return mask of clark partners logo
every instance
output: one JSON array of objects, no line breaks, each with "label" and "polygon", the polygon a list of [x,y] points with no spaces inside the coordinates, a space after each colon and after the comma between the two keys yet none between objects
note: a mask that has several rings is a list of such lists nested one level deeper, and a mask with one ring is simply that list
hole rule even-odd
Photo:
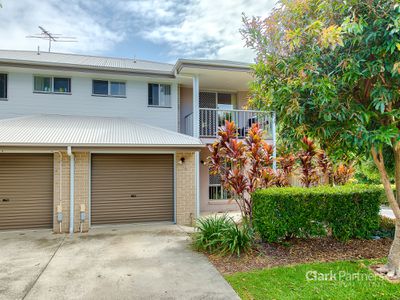
[{"label": "clark partners logo", "polygon": [[306,272],[305,276],[307,281],[313,282],[311,281],[371,281],[376,280],[376,277],[371,273],[360,273],[358,272],[354,273],[350,273],[346,271],[342,270],[338,271],[334,271],[332,270],[327,273],[325,273],[319,272],[315,270],[311,270]]}]

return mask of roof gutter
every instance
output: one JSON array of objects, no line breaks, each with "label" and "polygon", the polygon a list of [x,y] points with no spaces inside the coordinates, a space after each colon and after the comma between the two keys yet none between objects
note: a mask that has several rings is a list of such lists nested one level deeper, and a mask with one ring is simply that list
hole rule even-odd
[{"label": "roof gutter", "polygon": [[[87,143],[89,144],[81,143],[77,143],[75,144],[71,144],[67,147],[89,147],[98,148],[102,147],[106,148],[110,147],[117,148],[161,148],[159,149],[168,148],[202,148],[207,146],[203,143],[195,144],[103,144]],[[65,147],[65,144],[49,143],[34,143],[36,142],[28,143],[0,143],[0,147]]]},{"label": "roof gutter", "polygon": [[203,69],[216,70],[233,71],[250,72],[251,68],[250,63],[248,66],[231,64],[215,63],[202,62],[186,60],[178,60],[178,61],[175,66],[174,69],[175,74],[180,74],[183,68],[192,68]]},{"label": "roof gutter", "polygon": [[72,235],[74,231],[74,192],[75,188],[74,184],[75,170],[75,159],[71,146],[67,146],[67,153],[70,158],[70,216],[69,233]]}]

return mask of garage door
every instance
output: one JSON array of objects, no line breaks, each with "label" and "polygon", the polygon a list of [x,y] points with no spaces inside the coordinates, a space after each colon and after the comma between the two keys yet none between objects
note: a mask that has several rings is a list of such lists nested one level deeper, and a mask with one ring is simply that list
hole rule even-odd
[{"label": "garage door", "polygon": [[40,228],[52,228],[53,212],[53,154],[0,154],[0,229],[17,229]]},{"label": "garage door", "polygon": [[91,205],[91,224],[102,224],[144,222],[167,221],[173,221],[174,217],[173,162],[173,155],[164,154],[160,155],[145,154],[141,155],[125,154],[121,155],[107,154],[92,154],[92,182]]}]

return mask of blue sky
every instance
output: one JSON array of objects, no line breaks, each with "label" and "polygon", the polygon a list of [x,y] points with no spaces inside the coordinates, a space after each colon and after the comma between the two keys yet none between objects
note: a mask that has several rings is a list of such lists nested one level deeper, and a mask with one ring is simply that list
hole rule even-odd
[{"label": "blue sky", "polygon": [[38,33],[39,24],[51,32],[78,37],[79,43],[58,43],[53,46],[53,52],[62,52],[124,57],[169,62],[173,62],[178,58],[202,58],[235,60],[252,62],[255,53],[245,47],[239,32],[242,11],[249,16],[267,16],[276,0],[119,0],[68,0],[0,0],[3,6],[0,10],[0,49],[36,50],[39,45],[42,51],[47,51],[47,42],[35,39],[26,39],[27,35]]}]

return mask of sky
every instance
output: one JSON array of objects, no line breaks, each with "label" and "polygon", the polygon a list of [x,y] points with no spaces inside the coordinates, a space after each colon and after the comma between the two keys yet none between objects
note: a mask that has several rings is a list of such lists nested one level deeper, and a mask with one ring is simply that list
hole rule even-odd
[{"label": "sky", "polygon": [[52,45],[52,52],[76,53],[94,55],[133,58],[172,63],[178,58],[200,58],[233,60],[247,62],[255,60],[253,51],[244,47],[244,42],[239,32],[242,25],[241,16],[243,12],[248,16],[267,16],[276,0],[96,0],[0,0],[2,7],[0,11],[0,49],[37,50],[38,45],[41,51],[48,51],[48,41],[26,38],[26,36],[39,33],[38,25],[53,33],[76,37],[79,42],[73,43],[56,43]]}]

